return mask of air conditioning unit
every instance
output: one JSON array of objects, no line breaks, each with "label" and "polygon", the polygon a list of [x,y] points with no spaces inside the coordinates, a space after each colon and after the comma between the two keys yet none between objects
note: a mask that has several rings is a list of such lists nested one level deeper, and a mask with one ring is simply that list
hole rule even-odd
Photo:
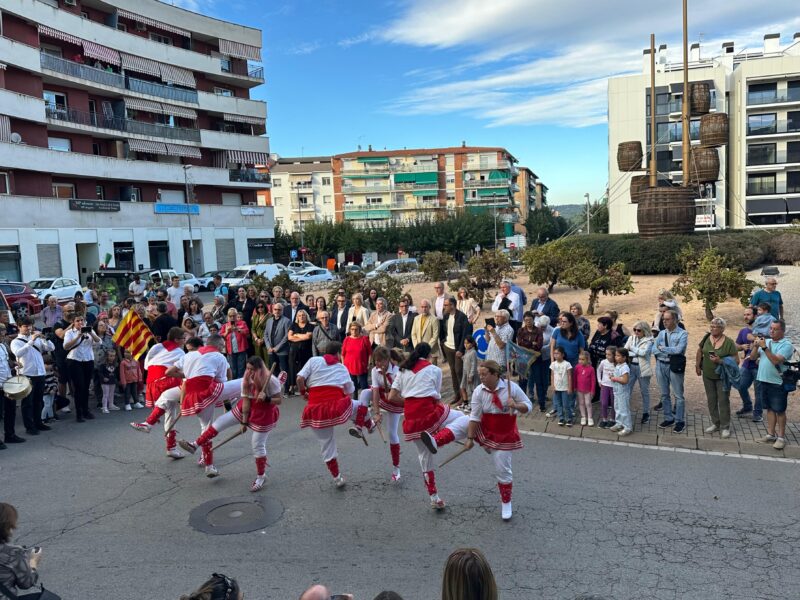
[{"label": "air conditioning unit", "polygon": [[[136,22],[135,26],[137,31],[145,31],[147,30],[145,24],[140,22]],[[73,0],[72,0],[73,2],[75,1]]]},{"label": "air conditioning unit", "polygon": [[248,204],[248,206],[257,206],[257,202],[255,201],[249,201]]},{"label": "air conditioning unit", "polygon": [[138,202],[137,195],[135,194],[131,194],[130,198],[130,202]]},{"label": "air conditioning unit", "polygon": [[76,0],[64,0],[64,4],[68,6],[76,6]]}]

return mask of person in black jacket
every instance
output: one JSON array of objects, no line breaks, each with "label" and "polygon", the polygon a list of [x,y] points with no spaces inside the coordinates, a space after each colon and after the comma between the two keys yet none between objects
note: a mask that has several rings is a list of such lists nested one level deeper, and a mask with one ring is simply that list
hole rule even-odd
[{"label": "person in black jacket", "polygon": [[454,393],[453,404],[460,402],[459,396],[460,384],[462,378],[463,366],[462,358],[465,351],[464,344],[465,337],[472,335],[472,326],[463,312],[457,310],[457,302],[455,298],[449,296],[444,303],[444,314],[439,331],[440,346],[449,366]]},{"label": "person in black jacket", "polygon": [[413,345],[411,335],[414,320],[416,313],[409,311],[409,301],[404,297],[399,301],[398,308],[398,312],[391,317],[387,333],[387,346],[397,348],[407,353],[413,351]]},{"label": "person in black jacket", "polygon": [[330,322],[337,332],[338,340],[336,341],[341,341],[347,336],[348,330],[347,316],[351,306],[344,294],[339,293],[336,297],[331,311],[330,312]]},{"label": "person in black jacket", "polygon": [[167,340],[167,335],[170,329],[179,326],[178,321],[168,314],[168,307],[166,302],[158,302],[156,309],[158,314],[151,327],[157,342],[162,342]]}]

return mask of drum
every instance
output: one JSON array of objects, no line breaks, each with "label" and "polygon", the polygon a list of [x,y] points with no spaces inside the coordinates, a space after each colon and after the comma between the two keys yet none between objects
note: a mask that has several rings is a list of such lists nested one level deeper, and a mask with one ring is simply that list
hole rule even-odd
[{"label": "drum", "polygon": [[29,378],[25,376],[17,375],[9,378],[2,386],[4,394],[10,399],[18,403],[28,396],[31,392],[32,388],[31,382]]}]

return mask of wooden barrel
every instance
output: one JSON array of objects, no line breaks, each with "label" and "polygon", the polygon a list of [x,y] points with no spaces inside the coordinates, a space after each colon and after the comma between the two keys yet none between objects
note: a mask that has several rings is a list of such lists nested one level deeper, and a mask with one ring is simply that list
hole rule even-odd
[{"label": "wooden barrel", "polygon": [[711,96],[710,93],[710,87],[708,83],[692,83],[690,86],[690,104],[691,114],[696,115],[703,115],[709,113]]},{"label": "wooden barrel", "polygon": [[648,187],[641,194],[641,198],[637,207],[637,219],[640,238],[650,239],[665,235],[685,234],[694,232],[696,217],[696,210],[695,199],[697,195],[696,189],[692,187],[660,187],[652,188]]},{"label": "wooden barrel", "polygon": [[642,170],[643,151],[641,142],[636,141],[630,142],[623,142],[618,145],[617,161],[620,171],[627,172],[634,170]]},{"label": "wooden barrel", "polygon": [[630,191],[631,203],[637,204],[641,200],[643,191],[649,187],[649,175],[638,175],[631,178]]},{"label": "wooden barrel", "polygon": [[715,182],[719,179],[720,163],[717,148],[692,147],[690,155],[689,171],[690,181],[696,183],[708,183]]},{"label": "wooden barrel", "polygon": [[729,139],[729,124],[728,115],[724,113],[710,113],[702,116],[700,126],[700,138],[702,147],[716,147],[726,145]]}]

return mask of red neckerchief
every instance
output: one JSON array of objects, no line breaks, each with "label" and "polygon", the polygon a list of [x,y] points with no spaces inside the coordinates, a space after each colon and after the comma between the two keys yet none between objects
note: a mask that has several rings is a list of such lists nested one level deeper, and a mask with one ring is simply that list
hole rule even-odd
[{"label": "red neckerchief", "polygon": [[334,355],[326,354],[322,356],[328,366],[331,366],[338,363],[339,361],[338,356]]},{"label": "red neckerchief", "polygon": [[426,360],[422,359],[419,359],[413,368],[411,369],[414,374],[416,374],[423,369],[432,364]]},{"label": "red neckerchief", "polygon": [[176,342],[167,340],[167,341],[162,342],[162,345],[167,352],[170,352],[178,348],[178,344]]},{"label": "red neckerchief", "polygon": [[216,347],[210,346],[203,346],[198,349],[199,354],[206,354],[215,352],[219,352],[219,351]]},{"label": "red neckerchief", "polygon": [[493,390],[489,390],[486,386],[483,386],[484,391],[492,395],[491,401],[498,409],[503,410],[504,408],[497,389]]}]

